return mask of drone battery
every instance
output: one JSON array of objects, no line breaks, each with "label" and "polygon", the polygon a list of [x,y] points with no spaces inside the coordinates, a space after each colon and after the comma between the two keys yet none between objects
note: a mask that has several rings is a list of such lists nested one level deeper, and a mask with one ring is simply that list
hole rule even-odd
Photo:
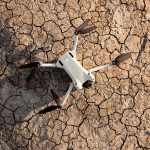
[{"label": "drone battery", "polygon": [[88,80],[93,81],[95,79],[93,75],[91,74],[89,74],[89,73],[86,69],[81,66],[81,65],[75,58],[71,52],[68,52],[66,53],[60,57],[56,64],[59,68],[63,68],[68,74],[71,78],[75,87],[78,89],[82,89],[83,87],[82,88],[83,83],[84,83]]}]

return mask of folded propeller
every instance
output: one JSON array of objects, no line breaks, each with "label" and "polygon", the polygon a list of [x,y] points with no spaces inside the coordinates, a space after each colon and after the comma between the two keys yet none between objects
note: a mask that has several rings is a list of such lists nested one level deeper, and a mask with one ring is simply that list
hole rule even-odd
[{"label": "folded propeller", "polygon": [[122,62],[126,61],[127,59],[131,58],[131,53],[130,52],[128,53],[124,53],[118,56],[112,61],[112,65],[118,65]]},{"label": "folded propeller", "polygon": [[88,19],[85,21],[76,29],[75,33],[76,35],[80,34],[84,34],[88,33],[93,30],[97,28],[94,24],[89,25],[89,22],[92,20]]},{"label": "folded propeller", "polygon": [[19,69],[31,68],[40,66],[40,62],[30,62],[32,63],[25,64],[20,66]]},{"label": "folded propeller", "polygon": [[57,105],[53,105],[45,108],[37,113],[42,114],[44,114],[48,112],[50,112],[57,109],[61,109],[63,107],[60,106],[60,102],[61,98],[59,98],[59,96],[54,92],[55,91],[51,89],[51,92],[54,99],[56,101]]}]

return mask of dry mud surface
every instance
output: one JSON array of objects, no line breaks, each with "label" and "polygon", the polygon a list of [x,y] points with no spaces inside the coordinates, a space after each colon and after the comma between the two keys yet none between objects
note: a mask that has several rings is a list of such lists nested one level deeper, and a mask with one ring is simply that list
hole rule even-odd
[{"label": "dry mud surface", "polygon": [[[0,0],[0,150],[99,150],[145,150],[150,149],[150,58],[150,42],[150,0]],[[96,81],[92,88],[83,90],[81,92],[73,91],[69,97],[63,109],[43,114],[38,114],[39,111],[55,103],[52,96],[51,89],[59,93],[59,96],[63,96],[68,86],[68,77],[64,71],[57,69],[41,69],[31,70],[33,69],[20,70],[17,68],[21,65],[32,61],[55,62],[60,55],[71,49],[73,32],[85,19],[91,19],[93,23],[97,25],[97,29],[89,34],[79,36],[78,51],[77,57],[80,62],[85,68],[89,68],[106,63],[112,60],[120,54],[127,52],[132,52],[132,58],[125,62],[117,66],[94,73]],[[139,62],[135,62],[136,56],[141,47],[145,33],[148,33],[147,42]],[[30,71],[34,71],[33,77],[29,79]]]}]

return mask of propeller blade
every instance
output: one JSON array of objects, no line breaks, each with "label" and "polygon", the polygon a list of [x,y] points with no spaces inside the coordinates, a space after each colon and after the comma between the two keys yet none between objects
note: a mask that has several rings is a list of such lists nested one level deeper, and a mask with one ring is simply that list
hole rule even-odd
[{"label": "propeller blade", "polygon": [[20,66],[19,69],[29,68],[38,67],[40,64],[40,62],[34,62],[26,64]]},{"label": "propeller blade", "polygon": [[26,80],[26,82],[29,82],[32,78],[35,73],[37,68],[33,68],[33,69],[29,75]]},{"label": "propeller blade", "polygon": [[87,26],[90,21],[90,19],[88,19],[85,21],[76,29],[75,34],[79,34],[81,30],[82,30]]},{"label": "propeller blade", "polygon": [[88,33],[93,30],[97,28],[94,24],[93,26],[87,28],[80,31],[80,34],[84,34]]},{"label": "propeller blade", "polygon": [[57,106],[51,105],[53,106],[50,106],[38,112],[38,114],[45,114],[45,113],[53,111],[57,109],[61,109],[61,106]]},{"label": "propeller blade", "polygon": [[58,106],[60,106],[60,102],[61,104],[59,96],[57,95],[55,91],[51,89],[51,91],[52,95]]},{"label": "propeller blade", "polygon": [[122,62],[130,58],[131,58],[131,53],[129,52],[130,53],[125,53],[120,55],[116,57],[114,61],[111,63],[114,65],[118,65]]}]

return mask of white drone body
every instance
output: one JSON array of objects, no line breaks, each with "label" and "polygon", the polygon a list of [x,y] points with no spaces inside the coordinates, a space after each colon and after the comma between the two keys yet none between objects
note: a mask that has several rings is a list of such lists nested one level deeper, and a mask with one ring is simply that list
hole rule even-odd
[{"label": "white drone body", "polygon": [[[59,108],[62,108],[71,92],[74,86],[77,90],[80,90],[84,88],[88,88],[91,87],[92,83],[93,82],[95,81],[95,77],[91,73],[113,65],[117,65],[121,62],[131,57],[131,53],[122,54],[119,56],[115,58],[116,59],[106,64],[92,68],[88,70],[83,67],[77,60],[76,56],[76,52],[78,39],[78,34],[85,34],[91,31],[97,27],[95,25],[88,27],[86,27],[88,23],[91,20],[88,20],[86,21],[78,27],[73,36],[73,45],[72,50],[69,51],[64,54],[58,59],[56,63],[49,63],[35,62],[23,65],[22,65],[19,67],[20,69],[36,67],[55,67],[60,68],[65,70],[72,80],[68,89],[65,95],[62,99],[62,101],[61,103],[56,101],[57,105],[61,107]],[[56,93],[55,94],[56,96]]]},{"label": "white drone body", "polygon": [[[79,62],[78,60],[77,62],[76,53],[77,43],[78,39],[78,35],[73,34],[75,35],[73,36],[74,42],[72,50],[67,52],[60,57],[57,61],[56,63],[47,63],[45,64],[41,62],[40,63],[39,67],[57,67],[65,70],[68,75],[69,75],[72,80],[68,89],[66,93],[66,94],[63,99],[64,99],[62,103],[61,102],[61,106],[63,106],[68,97],[71,92],[74,86],[77,90],[79,90],[83,89],[83,84],[87,82],[85,81],[89,81],[93,82],[95,81],[95,77],[93,76],[91,72],[95,71],[98,69],[97,67],[90,70],[85,69]],[[97,69],[96,70],[92,70],[95,69]]]},{"label": "white drone body", "polygon": [[72,82],[75,88],[78,90],[82,89],[84,87],[82,86],[86,81],[90,80],[88,81],[95,81],[95,77],[87,70],[82,66],[81,65],[76,59],[72,52],[70,51],[66,53],[59,58],[56,64],[57,66],[58,67],[64,69],[68,74],[72,80]]}]

